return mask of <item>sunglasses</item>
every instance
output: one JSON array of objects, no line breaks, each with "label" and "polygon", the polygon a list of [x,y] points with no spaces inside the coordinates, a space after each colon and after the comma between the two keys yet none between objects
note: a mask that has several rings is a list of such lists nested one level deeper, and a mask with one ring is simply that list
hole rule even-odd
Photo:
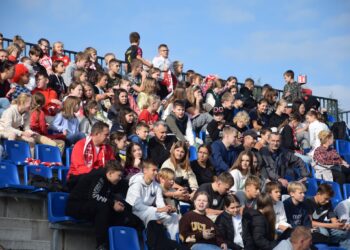
[{"label": "sunglasses", "polygon": [[214,113],[221,112],[225,111],[224,110],[223,107],[214,107],[213,110]]}]

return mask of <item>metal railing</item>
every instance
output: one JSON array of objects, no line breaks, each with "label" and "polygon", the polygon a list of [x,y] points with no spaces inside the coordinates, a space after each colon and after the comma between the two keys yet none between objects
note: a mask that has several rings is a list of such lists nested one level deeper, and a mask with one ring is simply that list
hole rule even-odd
[{"label": "metal railing", "polygon": [[350,119],[350,111],[341,111],[343,112],[339,112],[338,117],[340,121],[344,121],[347,125]]},{"label": "metal railing", "polygon": [[[328,113],[329,114],[333,116],[336,120],[343,120],[347,122],[345,123],[348,123],[350,114],[350,111],[342,112],[338,114],[338,100],[330,98],[315,96],[318,100],[320,102],[321,108],[323,108],[327,109]],[[65,55],[69,57],[71,61],[75,61],[75,55],[79,52],[68,50],[64,50]],[[255,98],[261,96],[262,88],[262,86],[256,85],[255,84],[254,94]],[[25,56],[28,56],[30,48],[36,44],[26,42],[26,45],[23,52]],[[3,37],[4,47],[5,49],[11,42],[12,44],[12,39],[4,38]],[[99,64],[104,67],[105,65],[104,58],[98,55],[97,59]],[[283,91],[278,89],[274,89],[277,91],[279,98],[281,98]],[[240,87],[244,84],[241,83],[237,83]],[[118,60],[123,64],[126,62]],[[51,52],[52,48],[52,47],[48,48]]]}]

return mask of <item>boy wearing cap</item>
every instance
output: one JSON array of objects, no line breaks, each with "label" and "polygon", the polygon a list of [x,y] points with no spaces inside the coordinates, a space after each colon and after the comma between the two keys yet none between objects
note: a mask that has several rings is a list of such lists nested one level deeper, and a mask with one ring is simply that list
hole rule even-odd
[{"label": "boy wearing cap", "polygon": [[242,144],[237,147],[236,148],[237,154],[238,154],[245,150],[250,150],[256,152],[258,152],[254,147],[257,141],[258,135],[253,129],[249,129],[243,133],[243,140]]},{"label": "boy wearing cap", "polygon": [[15,85],[14,89],[13,87],[13,92],[11,96],[12,101],[13,100],[17,98],[21,93],[26,93],[30,94],[30,90],[24,86],[29,83],[29,72],[27,68],[26,68],[24,64],[17,64],[15,67],[15,74],[13,78],[12,77],[12,81]]}]

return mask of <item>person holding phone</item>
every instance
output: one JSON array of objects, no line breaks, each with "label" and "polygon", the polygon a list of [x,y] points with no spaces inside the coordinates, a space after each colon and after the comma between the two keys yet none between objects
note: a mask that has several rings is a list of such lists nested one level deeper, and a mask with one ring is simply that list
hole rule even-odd
[{"label": "person holding phone", "polygon": [[323,242],[329,244],[338,244],[346,239],[348,235],[346,231],[346,225],[344,221],[340,221],[333,210],[332,205],[330,201],[334,194],[332,186],[326,183],[324,183],[319,185],[317,192],[315,196],[307,199],[305,201],[309,214],[312,220],[312,227],[316,229],[317,232],[327,237],[324,239],[328,238],[329,242]]},{"label": "person holding phone", "polygon": [[218,250],[222,249],[227,250],[227,245],[224,241],[222,237],[218,232],[215,224],[206,215],[206,210],[209,205],[209,197],[208,193],[199,191],[194,196],[194,210],[186,213],[181,219],[179,223],[180,238],[183,243],[192,250]]}]

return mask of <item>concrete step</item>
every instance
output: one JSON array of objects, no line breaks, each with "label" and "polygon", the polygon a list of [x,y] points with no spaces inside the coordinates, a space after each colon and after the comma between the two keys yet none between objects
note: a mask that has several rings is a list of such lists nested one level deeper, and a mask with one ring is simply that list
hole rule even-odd
[{"label": "concrete step", "polygon": [[50,248],[50,241],[30,240],[19,240],[15,241],[7,240],[0,240],[0,245],[2,245],[5,249],[18,250],[49,250]]},{"label": "concrete step", "polygon": [[32,232],[33,231],[29,228],[0,228],[0,241],[3,240],[31,240]]},{"label": "concrete step", "polygon": [[[51,234],[51,230],[48,229],[48,220],[34,219],[16,218],[12,218],[0,217],[0,234],[0,239],[7,239],[1,236],[1,232],[5,232],[2,229],[10,228],[11,229],[15,232],[17,229],[19,233],[20,232],[25,234],[26,233],[21,231],[24,230],[30,230],[30,238],[28,239],[35,240],[50,240],[52,236]],[[19,240],[25,240],[28,238],[22,238],[24,239],[19,238]],[[22,235],[25,236],[27,235]]]}]

